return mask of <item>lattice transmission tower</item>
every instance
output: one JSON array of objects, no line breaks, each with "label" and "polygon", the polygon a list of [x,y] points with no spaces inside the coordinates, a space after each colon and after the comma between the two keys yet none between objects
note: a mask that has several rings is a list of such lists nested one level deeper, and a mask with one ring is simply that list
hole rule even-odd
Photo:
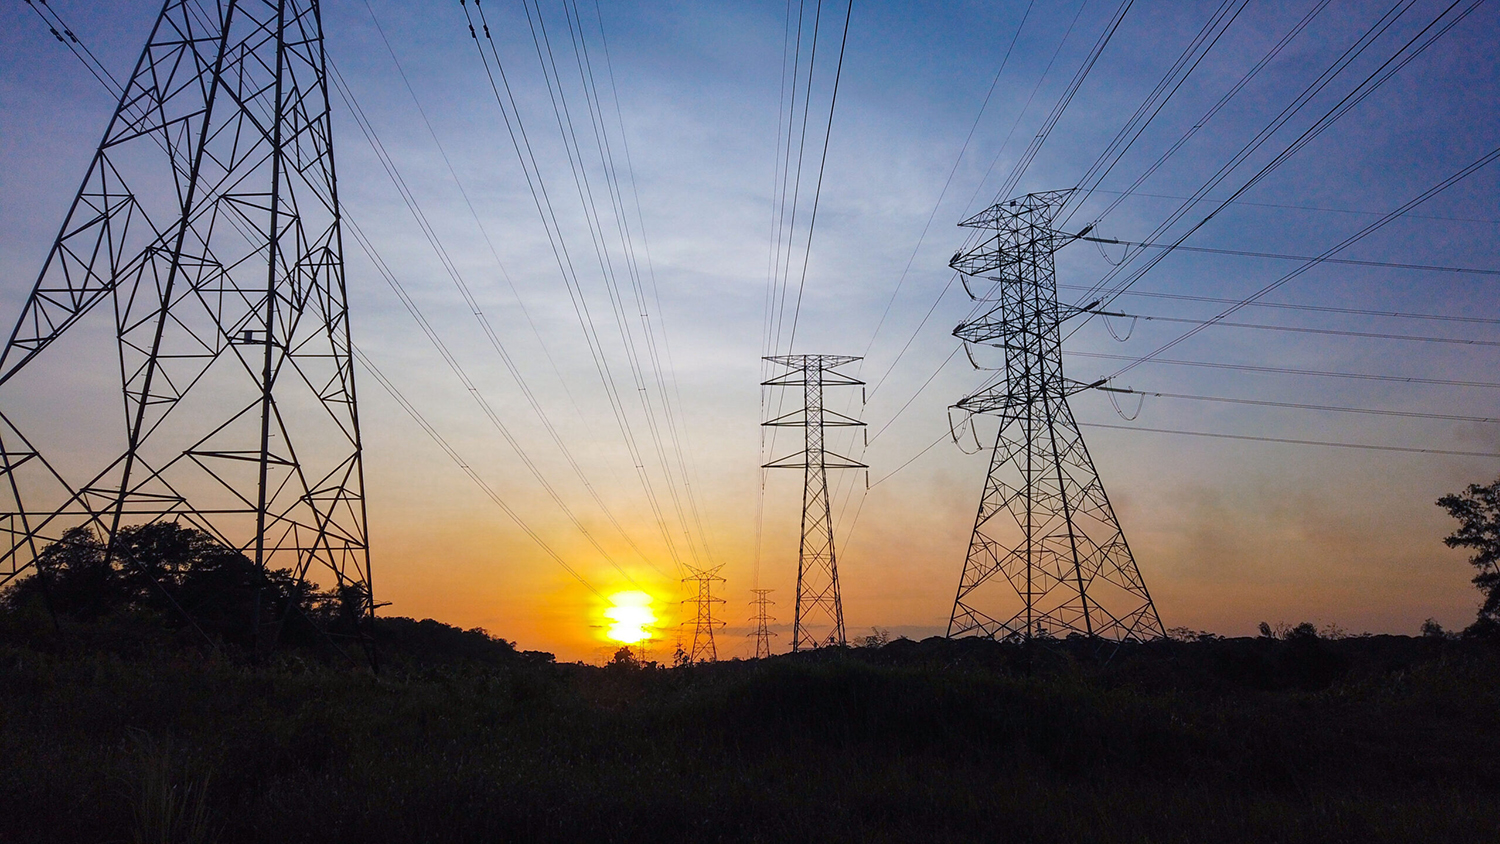
[{"label": "lattice transmission tower", "polygon": [[752,605],[755,609],[755,614],[751,620],[756,626],[750,636],[754,638],[755,646],[755,658],[759,659],[771,656],[770,638],[778,634],[769,629],[770,622],[774,621],[773,617],[769,615],[769,606],[776,603],[767,598],[772,589],[753,589]]},{"label": "lattice transmission tower", "polygon": [[802,468],[805,475],[792,651],[846,643],[845,623],[842,611],[827,474],[828,469],[867,468],[864,464],[825,449],[825,427],[862,427],[864,422],[825,408],[822,389],[827,386],[860,386],[863,381],[836,371],[837,367],[862,360],[858,357],[834,355],[791,355],[768,357],[764,360],[789,368],[784,374],[762,383],[766,386],[803,386],[803,407],[763,423],[771,427],[802,427],[805,431],[803,451],[764,464],[763,468]]},{"label": "lattice transmission tower", "polygon": [[714,618],[712,605],[725,603],[724,599],[714,596],[712,590],[714,582],[724,582],[724,578],[718,575],[721,566],[708,569],[691,569],[692,573],[681,581],[685,583],[696,583],[695,597],[682,601],[694,605],[694,617],[692,621],[683,621],[682,625],[693,624],[693,637],[687,655],[690,662],[716,661],[717,655],[715,640],[715,629],[725,626],[725,622]]},{"label": "lattice transmission tower", "polygon": [[[957,402],[957,409],[999,417],[999,428],[947,635],[977,634],[1007,640],[1075,634],[1117,640],[1161,637],[1164,630],[1068,404],[1068,396],[1100,384],[1085,384],[1063,376],[1060,323],[1088,309],[1058,305],[1054,253],[1075,237],[1052,228],[1054,217],[1071,191],[1033,193],[996,205],[959,224],[982,231],[978,245],[955,255],[949,265],[962,273],[971,297],[991,305],[979,318],[959,325],[952,333],[968,344],[993,346],[1004,350],[1004,379]],[[989,282],[990,292],[977,296],[967,282],[974,276]]]},{"label": "lattice transmission tower", "polygon": [[[356,405],[323,38],[318,0],[167,0],[0,359],[0,584],[28,570],[42,547],[81,526],[103,540],[110,556],[122,527],[168,520],[200,529],[251,559],[260,573],[289,568],[300,589],[315,578],[353,602],[360,629],[373,617],[360,435]],[[253,625],[257,649],[273,646],[282,610],[257,599]],[[38,395],[48,395],[70,410],[60,417]]]}]

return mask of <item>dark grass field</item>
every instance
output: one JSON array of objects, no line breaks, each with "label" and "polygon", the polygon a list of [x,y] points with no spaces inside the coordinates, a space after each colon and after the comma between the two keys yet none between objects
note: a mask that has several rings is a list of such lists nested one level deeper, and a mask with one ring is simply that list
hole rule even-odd
[{"label": "dark grass field", "polygon": [[429,622],[383,619],[380,676],[306,655],[285,654],[262,666],[200,654],[124,620],[0,637],[0,840],[11,842],[217,841],[222,842],[669,841],[1500,842],[1500,647],[1484,642],[1390,636],[1159,642],[1101,654],[1085,641],[1022,648],[985,642],[932,640],[681,668],[560,665],[492,639]]}]

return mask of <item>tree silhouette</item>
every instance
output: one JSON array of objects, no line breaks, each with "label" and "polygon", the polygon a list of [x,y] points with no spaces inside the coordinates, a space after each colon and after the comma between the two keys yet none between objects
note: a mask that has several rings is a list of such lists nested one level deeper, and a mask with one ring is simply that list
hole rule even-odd
[{"label": "tree silhouette", "polygon": [[249,558],[205,532],[169,521],[120,529],[112,550],[88,528],[74,528],[38,554],[34,575],[8,586],[0,596],[0,604],[13,610],[29,604],[44,603],[56,617],[91,623],[117,614],[153,618],[169,629],[192,627],[219,643],[249,648],[256,644],[257,633],[292,644],[309,644],[323,632],[352,635],[367,612],[369,596],[361,586],[351,583],[324,593],[285,568],[261,572]]},{"label": "tree silhouette", "polygon": [[1459,521],[1460,528],[1443,540],[1450,547],[1472,548],[1475,552],[1469,562],[1479,570],[1472,581],[1485,597],[1479,612],[1480,621],[1493,624],[1500,621],[1500,478],[1488,485],[1472,484],[1463,492],[1442,497],[1436,503]]}]

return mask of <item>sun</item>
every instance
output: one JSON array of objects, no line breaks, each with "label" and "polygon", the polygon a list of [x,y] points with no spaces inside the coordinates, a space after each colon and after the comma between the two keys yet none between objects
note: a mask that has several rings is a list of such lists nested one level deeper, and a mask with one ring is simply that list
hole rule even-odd
[{"label": "sun", "polygon": [[604,615],[611,623],[605,635],[612,640],[629,646],[651,638],[651,633],[648,627],[658,619],[651,610],[652,596],[642,591],[626,591],[611,595],[609,599],[612,605],[604,611]]}]

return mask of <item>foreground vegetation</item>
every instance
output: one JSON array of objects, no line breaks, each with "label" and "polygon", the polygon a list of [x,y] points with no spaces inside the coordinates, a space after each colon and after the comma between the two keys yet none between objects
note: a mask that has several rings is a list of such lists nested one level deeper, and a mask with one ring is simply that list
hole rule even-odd
[{"label": "foreground vegetation", "polygon": [[643,667],[623,658],[605,667],[559,664],[478,632],[404,619],[383,619],[378,629],[385,664],[380,675],[293,651],[263,662],[201,651],[141,617],[113,617],[55,628],[12,613],[0,643],[0,841],[197,841],[376,842],[465,841],[936,841],[1265,842],[1492,841],[1500,839],[1500,785],[1490,773],[1500,755],[1500,649],[1485,641],[1440,636],[1325,639],[1305,628],[1282,638],[1159,642],[1100,655],[1086,641],[1021,648],[986,642],[932,640],[682,668]]}]

